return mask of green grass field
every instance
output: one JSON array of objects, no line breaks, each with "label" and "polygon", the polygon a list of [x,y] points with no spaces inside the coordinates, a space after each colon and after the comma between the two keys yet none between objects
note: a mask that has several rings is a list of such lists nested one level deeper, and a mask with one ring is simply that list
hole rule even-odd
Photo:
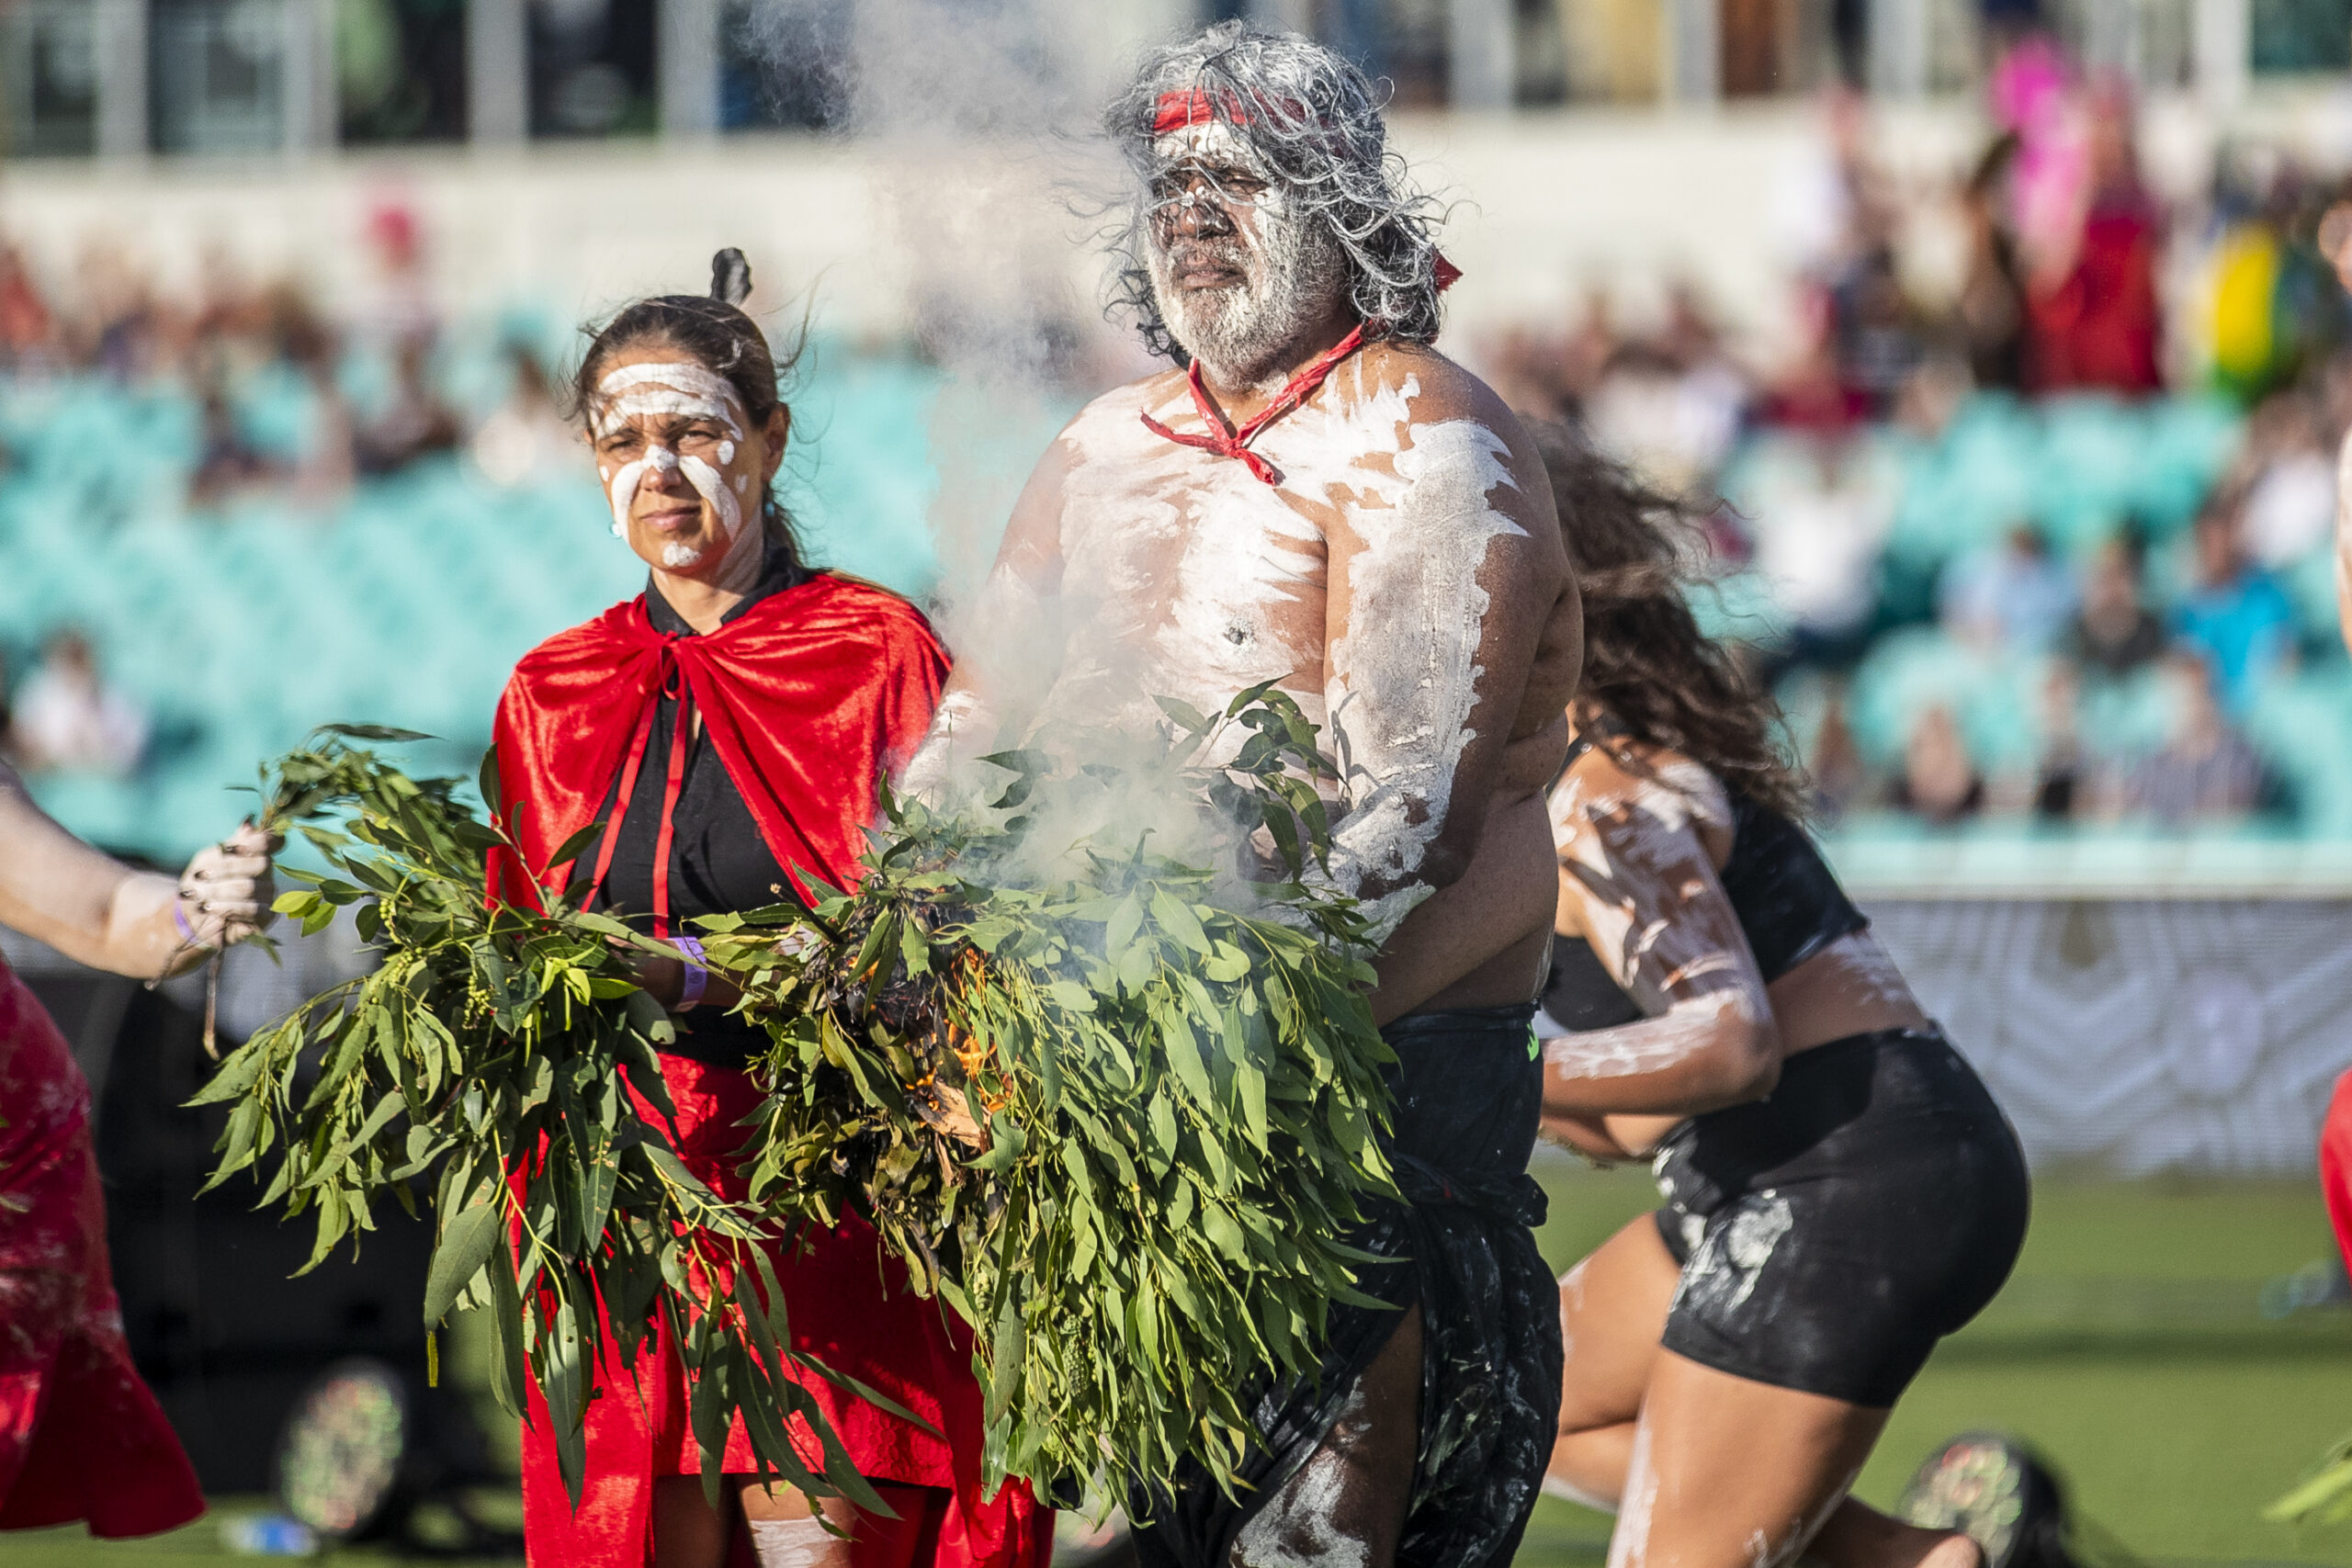
[{"label": "green grass field", "polygon": [[[2256,1307],[2262,1283],[2330,1254],[2332,1243],[2316,1191],[2307,1185],[2157,1181],[2122,1184],[2047,1180],[2041,1187],[2029,1246],[2007,1292],[1975,1325],[1946,1345],[1898,1409],[1860,1490],[1869,1501],[1890,1503],[1919,1460],[1943,1438],[1969,1428],[1997,1428],[2030,1440],[2066,1476],[2099,1562],[2124,1561],[2101,1537],[2151,1562],[2352,1563],[2352,1525],[2299,1534],[2256,1517],[2352,1420],[2352,1310],[2324,1309],[2268,1322]],[[0,1568],[172,1568],[224,1560],[220,1524],[208,1519],[164,1539],[98,1544],[70,1529],[0,1537]],[[1542,1235],[1547,1258],[1562,1269],[1654,1201],[1641,1171],[1591,1172],[1558,1161],[1541,1168],[1553,1196],[1552,1220]],[[1548,1500],[1540,1506],[1520,1560],[1524,1568],[1568,1568],[1602,1560],[1606,1517]],[[217,1511],[225,1517],[264,1506],[258,1500],[223,1499]]]}]

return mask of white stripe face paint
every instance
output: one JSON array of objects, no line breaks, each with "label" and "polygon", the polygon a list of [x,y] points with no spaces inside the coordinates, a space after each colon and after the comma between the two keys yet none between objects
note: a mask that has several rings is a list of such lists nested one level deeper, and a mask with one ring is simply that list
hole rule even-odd
[{"label": "white stripe face paint", "polygon": [[619,367],[598,381],[598,434],[608,434],[630,414],[663,412],[712,419],[727,425],[735,440],[742,440],[742,399],[729,381],[700,366],[688,363],[640,362]]},{"label": "white stripe face paint", "polygon": [[[682,456],[668,444],[651,443],[643,457],[615,470],[602,466],[598,471],[607,483],[615,536],[626,540],[636,493],[646,472],[681,471],[713,511],[730,542],[741,533],[749,476],[737,475],[731,489],[721,470],[735,461],[748,416],[737,389],[723,378],[697,365],[668,362],[642,362],[620,367],[599,380],[595,429],[600,440],[619,433],[634,420],[661,416],[708,421],[722,425],[729,434],[717,445],[718,468],[697,456]],[[662,552],[664,566],[692,565],[703,552],[691,547],[673,543]]]},{"label": "white stripe face paint", "polygon": [[679,467],[694,488],[713,508],[729,540],[734,539],[742,527],[742,511],[738,493],[729,491],[721,473],[699,457],[690,456],[680,459]]},{"label": "white stripe face paint", "polygon": [[666,446],[656,445],[649,447],[644,457],[622,466],[609,481],[609,494],[613,515],[613,531],[616,537],[626,540],[635,496],[646,471],[664,473],[679,470],[680,463],[677,454]]}]

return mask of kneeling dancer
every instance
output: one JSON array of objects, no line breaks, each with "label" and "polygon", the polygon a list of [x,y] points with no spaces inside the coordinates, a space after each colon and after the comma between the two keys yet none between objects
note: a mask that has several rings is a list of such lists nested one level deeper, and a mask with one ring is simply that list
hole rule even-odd
[{"label": "kneeling dancer", "polygon": [[1665,1207],[1633,1223],[1565,1276],[1558,1299],[1569,1353],[1551,1478],[1561,1492],[1619,1513],[1609,1562],[1653,1568],[1780,1568],[1804,1558],[1832,1568],[1979,1568],[1983,1554],[1966,1537],[1890,1520],[1847,1495],[1897,1400],[1937,1343],[1979,1313],[2004,1283],[2022,1243],[2030,1194],[2018,1143],[1984,1086],[1919,1007],[1801,826],[1803,786],[1772,748],[1769,705],[1695,623],[1684,594],[1695,543],[1668,504],[1558,431],[1540,432],[1585,604],[1587,639],[1570,761],[1551,795],[1560,877],[1559,935],[1544,1000],[1546,1132],[1601,1159],[1651,1158]]},{"label": "kneeling dancer", "polygon": [[1407,1202],[1377,1206],[1354,1241],[1376,1257],[1360,1279],[1380,1309],[1333,1303],[1321,1376],[1245,1397],[1266,1440],[1243,1467],[1237,1500],[1199,1472],[1170,1495],[1133,1500],[1144,1559],[1193,1568],[1324,1560],[1472,1567],[1509,1562],[1539,1487],[1557,1404],[1560,1349],[1551,1280],[1532,1239],[1543,1197],[1525,1171],[1538,1123],[1540,1076],[1529,1029],[1554,901],[1541,789],[1560,762],[1577,658],[1577,605],[1544,471],[1523,431],[1489,389],[1432,350],[1443,274],[1425,202],[1406,190],[1369,84],[1340,56],[1306,39],[1224,24],[1151,55],[1109,121],[1141,185],[1120,289],[1149,344],[1182,366],[1100,397],[1065,428],[1021,496],[942,712],[905,782],[925,795],[944,789],[953,761],[1057,721],[1148,728],[1161,695],[1210,710],[1270,679],[1296,699],[1341,764],[1329,874],[1373,913],[1383,942],[1374,1010],[1398,1055],[1392,1158]]},{"label": "kneeling dancer", "polygon": [[[759,1027],[726,1010],[735,993],[700,967],[690,919],[805,897],[808,878],[852,886],[880,773],[922,738],[946,667],[943,650],[915,607],[881,589],[807,565],[772,490],[791,427],[769,344],[739,305],[750,284],[740,254],[717,257],[713,297],[662,296],[630,305],[599,333],[579,369],[577,395],[616,533],[650,570],[646,592],[537,647],[519,662],[499,711],[496,739],[507,819],[535,868],[586,824],[604,825],[574,862],[548,868],[552,886],[590,880],[593,903],[678,946],[677,960],[649,959],[640,982],[677,1015],[678,1038],[658,1059],[677,1118],[669,1122],[633,1087],[639,1113],[667,1132],[684,1168],[723,1197],[744,1195],[744,1121],[761,1102],[748,1066],[767,1045]],[[967,1337],[884,1256],[869,1224],[851,1217],[776,1260],[796,1348],[886,1394],[921,1419],[909,1421],[819,1379],[807,1384],[854,1464],[897,1517],[867,1516],[832,1498],[826,1527],[788,1487],[763,1488],[741,1415],[724,1441],[725,1509],[706,1505],[685,1369],[665,1335],[628,1368],[608,1337],[585,1417],[586,1478],[576,1510],[560,1478],[555,1437],[537,1387],[522,1461],[526,1540],[531,1563],[578,1568],[718,1568],[752,1555],[766,1568],[1041,1568],[1050,1551],[1050,1518],[1019,1482],[982,1495],[979,1414]],[[537,897],[530,872],[503,852],[492,857],[493,894],[519,905]]]}]

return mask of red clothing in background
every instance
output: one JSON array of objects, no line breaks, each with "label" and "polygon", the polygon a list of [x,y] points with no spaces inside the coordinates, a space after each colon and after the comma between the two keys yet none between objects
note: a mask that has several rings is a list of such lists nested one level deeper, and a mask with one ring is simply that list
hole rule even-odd
[{"label": "red clothing in background", "polygon": [[2321,1186],[2342,1256],[2352,1269],[2352,1071],[2338,1078],[2322,1127],[2318,1156]]},{"label": "red clothing in background", "polygon": [[2161,318],[2154,276],[2161,236],[2154,213],[2137,200],[2096,208],[2088,217],[2073,268],[2054,289],[2028,289],[2027,388],[2036,393],[2077,389],[2104,389],[2132,396],[2161,389],[2158,357]]},{"label": "red clothing in background", "polygon": [[92,1148],[89,1088],[53,1022],[18,976],[0,964],[0,1529],[39,1528],[86,1519],[90,1533],[103,1538],[143,1535],[185,1524],[205,1511],[198,1483],[175,1435],[132,1365],[113,1287],[106,1243],[104,1198]]},{"label": "red clothing in background", "polygon": [[[922,615],[900,598],[851,579],[823,573],[760,600],[706,636],[667,636],[653,627],[642,597],[544,643],[520,662],[498,714],[497,750],[508,821],[530,864],[493,855],[492,894],[536,906],[540,886],[560,886],[569,868],[544,863],[567,839],[596,818],[633,752],[643,769],[665,768],[673,737],[650,734],[649,716],[663,687],[683,692],[779,864],[841,888],[854,885],[879,775],[920,741],[947,671],[946,656]],[[980,1497],[980,1391],[972,1375],[969,1335],[941,1303],[920,1300],[865,1224],[854,1220],[792,1257],[775,1254],[797,1348],[884,1393],[935,1427],[943,1439],[818,1378],[805,1382],[868,1479],[941,1489],[952,1499],[937,1522],[935,1564],[1042,1568],[1050,1551],[1050,1517],[1017,1482],[989,1501]],[[650,1562],[652,1480],[700,1473],[683,1364],[665,1343],[630,1372],[607,1358],[587,1411],[587,1478],[576,1514],[561,1482],[545,1406],[537,1398],[524,1444],[526,1526],[531,1562],[549,1568],[630,1568]],[[759,1091],[746,1072],[665,1055],[664,1079],[679,1114],[670,1125],[639,1096],[639,1111],[670,1132],[685,1166],[724,1196],[744,1191],[735,1168]],[[752,1472],[753,1457],[740,1417],[729,1436],[724,1469]]]}]

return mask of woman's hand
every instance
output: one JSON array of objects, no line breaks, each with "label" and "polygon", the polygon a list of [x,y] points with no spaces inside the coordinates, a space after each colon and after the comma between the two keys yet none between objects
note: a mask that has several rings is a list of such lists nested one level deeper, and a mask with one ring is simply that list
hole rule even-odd
[{"label": "woman's hand", "polygon": [[220,842],[198,852],[180,875],[173,917],[186,943],[195,948],[220,949],[265,930],[274,918],[270,908],[275,897],[272,859],[283,840],[247,823]]},{"label": "woman's hand", "polygon": [[[631,980],[669,1011],[682,1011],[688,967],[683,955],[660,955],[634,943],[616,939],[607,939]],[[706,970],[703,992],[693,1005],[725,1011],[740,1000],[741,990],[718,974]]]}]

